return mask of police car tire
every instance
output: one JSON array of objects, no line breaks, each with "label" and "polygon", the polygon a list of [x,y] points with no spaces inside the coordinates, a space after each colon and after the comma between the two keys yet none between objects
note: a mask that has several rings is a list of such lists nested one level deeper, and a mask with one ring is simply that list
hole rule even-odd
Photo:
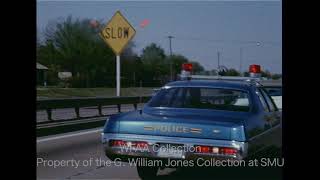
[{"label": "police car tire", "polygon": [[157,174],[159,167],[155,166],[156,167],[151,166],[153,167],[147,166],[137,166],[137,170],[139,177],[143,180],[149,180],[154,179],[157,175]]}]

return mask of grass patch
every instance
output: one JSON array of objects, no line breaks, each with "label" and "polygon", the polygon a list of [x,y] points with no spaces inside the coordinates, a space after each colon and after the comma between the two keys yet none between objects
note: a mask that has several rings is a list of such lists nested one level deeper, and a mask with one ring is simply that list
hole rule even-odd
[{"label": "grass patch", "polygon": [[[37,97],[40,98],[59,98],[78,97],[115,97],[116,95],[116,89],[114,88],[37,88]],[[121,88],[121,96],[150,96],[155,88],[149,88],[151,87],[146,88],[133,87],[129,88]]]}]

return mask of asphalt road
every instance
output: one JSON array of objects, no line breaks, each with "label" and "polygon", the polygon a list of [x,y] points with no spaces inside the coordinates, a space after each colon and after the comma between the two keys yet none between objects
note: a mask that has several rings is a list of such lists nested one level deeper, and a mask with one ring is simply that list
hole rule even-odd
[{"label": "asphalt road", "polygon": [[[93,129],[64,134],[45,137],[37,139],[37,179],[41,180],[50,179],[139,179],[135,166],[130,166],[128,163],[114,164],[104,155],[102,145],[100,141],[100,136],[101,128]],[[281,168],[228,168],[211,168],[205,169],[192,168],[179,170],[171,169],[166,169],[159,172],[157,179],[229,179],[273,179],[271,180],[281,179]],[[54,167],[54,162],[56,163],[56,167]]]},{"label": "asphalt road", "polygon": [[[101,165],[95,160],[111,161],[105,157],[100,140],[100,128],[88,131],[82,131],[75,133],[69,133],[57,136],[53,136],[42,138],[37,140],[37,178],[40,179],[139,179],[135,168],[126,166],[120,167],[114,165],[110,166],[103,166],[102,162]],[[41,160],[54,160],[62,164],[56,164],[56,167],[49,163],[44,164]],[[69,164],[62,165],[63,159],[65,162],[69,160]],[[78,167],[75,162],[79,162]],[[90,159],[92,159],[91,163],[90,165]],[[86,134],[80,134],[84,132]]]}]

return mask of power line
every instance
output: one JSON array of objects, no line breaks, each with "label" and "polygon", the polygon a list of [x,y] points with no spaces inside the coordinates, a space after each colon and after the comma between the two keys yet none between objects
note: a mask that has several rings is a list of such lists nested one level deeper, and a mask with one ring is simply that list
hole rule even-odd
[{"label": "power line", "polygon": [[213,39],[204,38],[192,37],[187,37],[189,38],[183,37],[176,37],[177,40],[195,41],[203,41],[215,43],[231,43],[248,44],[254,44],[261,43],[263,45],[269,45],[280,46],[281,44],[281,42],[271,41],[252,40],[248,41],[238,40],[231,40]]}]

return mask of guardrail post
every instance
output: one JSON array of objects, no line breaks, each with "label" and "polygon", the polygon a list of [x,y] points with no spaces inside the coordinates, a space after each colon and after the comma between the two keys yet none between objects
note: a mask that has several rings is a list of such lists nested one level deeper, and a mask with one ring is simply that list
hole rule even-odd
[{"label": "guardrail post", "polygon": [[102,116],[103,115],[102,112],[102,105],[99,104],[98,107],[99,115]]},{"label": "guardrail post", "polygon": [[121,113],[121,104],[117,104],[118,112],[119,113]]},{"label": "guardrail post", "polygon": [[46,109],[48,120],[53,121],[52,116],[52,109]]},{"label": "guardrail post", "polygon": [[133,105],[135,110],[137,110],[137,104],[135,102]]},{"label": "guardrail post", "polygon": [[80,108],[79,107],[75,107],[76,118],[80,118],[80,114],[79,110]]}]

